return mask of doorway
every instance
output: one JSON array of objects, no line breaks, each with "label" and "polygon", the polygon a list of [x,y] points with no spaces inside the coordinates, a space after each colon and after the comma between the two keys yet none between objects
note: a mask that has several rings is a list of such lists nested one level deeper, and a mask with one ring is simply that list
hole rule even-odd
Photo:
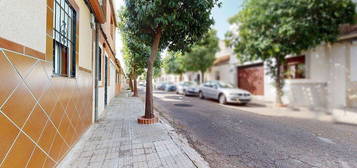
[{"label": "doorway", "polygon": [[109,57],[105,56],[105,71],[104,76],[105,74],[104,78],[105,76],[104,81],[104,103],[106,107],[108,103],[108,58]]}]

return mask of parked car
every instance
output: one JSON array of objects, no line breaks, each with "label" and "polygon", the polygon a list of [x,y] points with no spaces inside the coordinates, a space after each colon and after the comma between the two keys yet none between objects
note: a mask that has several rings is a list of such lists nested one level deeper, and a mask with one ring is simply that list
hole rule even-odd
[{"label": "parked car", "polygon": [[187,82],[181,82],[177,85],[177,89],[176,93],[179,94],[183,94],[187,96],[198,96],[199,90],[198,86],[193,82],[189,81],[185,81]]},{"label": "parked car", "polygon": [[202,99],[206,98],[210,98],[218,100],[220,104],[235,103],[242,104],[246,104],[251,101],[251,93],[245,90],[237,88],[235,88],[229,84],[223,83],[225,82],[215,81],[210,81],[201,85],[199,92],[199,97]]},{"label": "parked car", "polygon": [[165,91],[172,92],[172,91],[176,91],[177,88],[175,84],[173,83],[167,83],[165,87]]},{"label": "parked car", "polygon": [[156,87],[157,90],[165,90],[166,88],[167,83],[165,82],[164,82],[157,84]]},{"label": "parked car", "polygon": [[142,87],[146,87],[146,83],[144,82],[139,82],[139,86]]}]

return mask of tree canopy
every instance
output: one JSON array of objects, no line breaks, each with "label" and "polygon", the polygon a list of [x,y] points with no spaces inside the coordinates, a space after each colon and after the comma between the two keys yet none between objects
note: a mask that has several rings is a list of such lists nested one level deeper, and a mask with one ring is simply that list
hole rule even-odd
[{"label": "tree canopy", "polygon": [[245,60],[268,59],[278,56],[284,57],[290,54],[298,54],[304,51],[315,47],[323,42],[332,42],[336,41],[339,34],[339,27],[341,24],[352,23],[354,19],[355,9],[354,3],[350,0],[262,0],[247,0],[242,11],[230,19],[231,24],[238,24],[239,36],[233,42],[235,50],[239,57]]},{"label": "tree canopy", "polygon": [[167,55],[163,60],[163,67],[166,73],[169,74],[174,74],[179,75],[184,73],[185,71],[183,61],[182,53],[180,52],[175,52],[169,51]]},{"label": "tree canopy", "polygon": [[185,49],[200,39],[209,29],[214,22],[213,18],[210,18],[211,10],[215,5],[219,5],[218,0],[189,0],[191,1],[183,0],[172,0],[168,1],[160,0],[154,0],[150,1],[144,0],[125,0],[126,8],[124,16],[128,21],[126,25],[126,30],[138,37],[145,43],[150,46],[154,40],[154,34],[158,32],[162,32],[159,48],[162,49],[168,48],[174,51]]},{"label": "tree canopy", "polygon": [[202,80],[204,76],[204,72],[206,72],[208,68],[212,66],[214,61],[215,61],[215,55],[219,48],[218,44],[219,40],[216,34],[216,30],[211,29],[208,33],[206,33],[202,39],[194,45],[193,44],[192,48],[183,55],[183,62],[184,68],[188,71],[197,71],[201,72],[203,76]]}]

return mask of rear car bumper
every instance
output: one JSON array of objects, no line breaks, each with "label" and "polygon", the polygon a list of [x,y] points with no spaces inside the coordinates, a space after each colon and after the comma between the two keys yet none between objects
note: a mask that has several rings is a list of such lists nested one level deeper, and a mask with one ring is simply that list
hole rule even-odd
[{"label": "rear car bumper", "polygon": [[198,96],[199,94],[199,92],[187,91],[186,90],[185,94],[191,96]]}]

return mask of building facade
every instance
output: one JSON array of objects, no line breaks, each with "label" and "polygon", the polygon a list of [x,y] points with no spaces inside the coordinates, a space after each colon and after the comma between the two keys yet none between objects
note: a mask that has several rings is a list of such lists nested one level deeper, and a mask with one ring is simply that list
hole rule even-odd
[{"label": "building facade", "polygon": [[[23,0],[19,1],[0,1],[1,12],[0,21],[7,24],[0,24],[0,79],[4,82],[0,82],[0,168],[20,168],[24,167],[35,168],[46,168],[55,167],[94,121],[98,109],[95,105],[96,90],[97,64],[98,51],[96,45],[100,43],[98,29],[95,25],[100,24],[102,28],[111,24],[107,22],[105,8],[110,6],[111,0],[100,2],[96,0],[54,0],[40,1]],[[119,92],[120,88],[121,71],[120,64],[115,58],[115,51],[109,52],[109,44],[103,50],[107,52],[108,57],[107,61],[111,68],[107,74],[103,73],[111,83],[107,85],[110,90],[110,97]],[[115,45],[115,41],[109,42],[111,47]]]},{"label": "building facade", "polygon": [[98,80],[97,87],[97,110],[96,114],[95,119],[96,120],[100,119],[103,115],[105,111],[105,107],[109,104],[110,100],[115,96],[117,87],[120,83],[116,80],[121,71],[120,64],[118,64],[116,57],[115,44],[116,26],[116,16],[114,8],[114,2],[111,0],[104,0],[102,5],[104,13],[105,22],[97,25],[98,29],[98,55],[97,60],[98,64],[97,79]]}]

